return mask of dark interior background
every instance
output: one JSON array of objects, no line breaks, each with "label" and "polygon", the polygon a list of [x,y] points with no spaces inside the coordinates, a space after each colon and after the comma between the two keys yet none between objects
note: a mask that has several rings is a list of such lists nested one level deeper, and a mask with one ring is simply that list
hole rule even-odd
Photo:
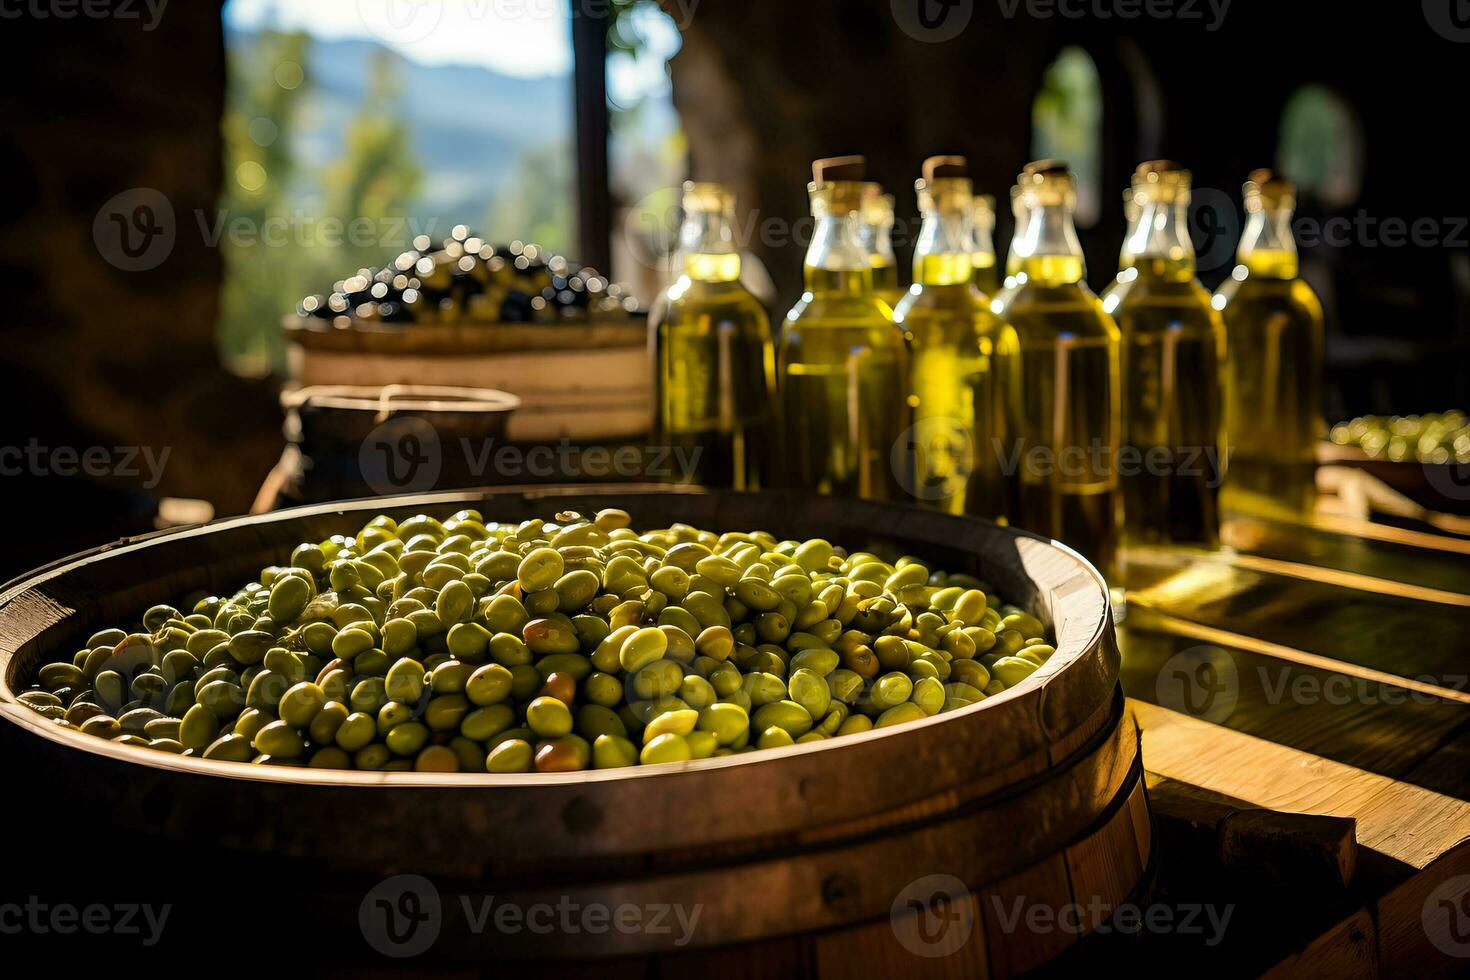
[{"label": "dark interior background", "polygon": [[[964,33],[943,44],[919,42],[897,27],[889,0],[705,0],[695,8],[673,69],[675,98],[689,136],[693,175],[733,183],[745,209],[793,220],[805,215],[810,160],[819,155],[867,153],[871,174],[897,194],[901,219],[913,214],[911,185],[922,157],[941,151],[967,154],[977,185],[1002,198],[1031,151],[1031,102],[1047,66],[1065,44],[1083,45],[1099,66],[1104,96],[1102,218],[1082,235],[1095,288],[1111,279],[1124,226],[1117,197],[1137,161],[1166,155],[1190,165],[1199,187],[1219,188],[1236,203],[1244,174],[1274,161],[1282,104],[1302,83],[1323,83],[1343,96],[1359,116],[1366,145],[1361,195],[1344,213],[1435,222],[1448,243],[1432,248],[1355,242],[1302,250],[1304,268],[1329,310],[1329,420],[1369,412],[1417,412],[1470,406],[1467,354],[1470,308],[1461,104],[1470,65],[1470,41],[1448,40],[1429,25],[1424,4],[1399,3],[1363,9],[1319,2],[1233,1],[1218,31],[1201,20],[1029,16],[1026,7],[977,0]],[[16,7],[0,26],[0,262],[7,291],[0,319],[0,447],[168,447],[163,480],[151,489],[126,473],[94,480],[25,473],[0,479],[12,523],[0,562],[0,576],[149,525],[158,496],[207,498],[221,515],[245,511],[281,448],[278,380],[242,380],[221,366],[214,339],[223,263],[191,221],[195,209],[212,210],[222,183],[220,121],[227,78],[218,2],[171,3],[153,31],[115,20],[36,18]],[[146,272],[123,272],[100,257],[92,232],[99,210],[114,195],[138,186],[159,189],[178,211],[177,240],[166,262]],[[757,242],[785,308],[800,291],[801,245]],[[1009,217],[1003,205],[997,243],[1009,241]],[[1213,287],[1228,271],[1229,263],[1203,277]],[[1303,213],[1326,217],[1312,201],[1303,201]]]}]

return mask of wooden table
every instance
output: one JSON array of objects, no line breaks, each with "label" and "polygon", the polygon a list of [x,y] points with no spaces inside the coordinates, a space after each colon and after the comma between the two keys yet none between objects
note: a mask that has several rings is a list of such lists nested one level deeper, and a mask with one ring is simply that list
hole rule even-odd
[{"label": "wooden table", "polygon": [[[1173,549],[1129,553],[1119,625],[1124,655],[1123,682],[1144,732],[1144,755],[1159,823],[1175,835],[1164,853],[1212,862],[1212,874],[1179,876],[1206,892],[1213,887],[1257,911],[1255,927],[1236,931],[1213,955],[1245,972],[1284,976],[1452,976],[1470,973],[1470,539],[1423,527],[1388,526],[1325,516],[1303,524],[1234,514],[1222,529],[1227,548],[1216,554]],[[1267,828],[1251,840],[1287,847],[1285,861],[1308,854],[1296,879],[1253,888],[1247,866],[1231,850],[1232,826]]]}]

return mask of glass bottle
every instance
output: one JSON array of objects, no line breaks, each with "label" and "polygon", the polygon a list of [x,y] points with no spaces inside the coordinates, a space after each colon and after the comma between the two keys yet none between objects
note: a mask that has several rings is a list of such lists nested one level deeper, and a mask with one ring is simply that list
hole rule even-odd
[{"label": "glass bottle", "polygon": [[893,309],[904,294],[901,286],[892,239],[892,233],[896,220],[895,197],[883,192],[881,185],[868,181],[863,188],[863,240],[869,250],[873,267],[873,290]]},{"label": "glass bottle", "polygon": [[1295,203],[1295,186],[1263,169],[1252,173],[1244,188],[1247,221],[1237,253],[1238,264],[1214,297],[1214,305],[1223,315],[1228,340],[1226,413],[1230,451],[1227,479],[1221,495],[1227,508],[1281,510],[1298,515],[1310,513],[1315,503],[1316,445],[1326,429],[1321,417],[1324,319],[1320,302],[1311,287],[1299,277],[1298,258],[1290,223]]},{"label": "glass bottle", "polygon": [[[1028,211],[1022,202],[1021,187],[1018,183],[1012,187],[1009,193],[1013,218],[1013,242],[1017,239],[1024,237],[1025,224],[1028,217]],[[993,299],[998,298],[1000,292],[1014,285],[1016,276],[1021,266],[1020,258],[1013,249],[1008,252],[1005,268],[1005,277],[1001,285],[1001,289],[992,295]]]},{"label": "glass bottle", "polygon": [[1226,329],[1205,288],[1197,281],[1195,251],[1187,230],[1191,174],[1166,160],[1140,164],[1132,180],[1129,220],[1117,277],[1103,294],[1104,309],[1115,318],[1121,333],[1122,453],[1119,466],[1123,503],[1122,539],[1127,544],[1189,543],[1211,548],[1218,544],[1218,494],[1223,466],[1223,377]]},{"label": "glass bottle", "polygon": [[971,248],[972,279],[976,286],[988,297],[992,297],[1000,290],[1000,279],[994,240],[994,230],[996,221],[994,196],[989,195],[973,195],[973,232]]},{"label": "glass bottle", "polygon": [[805,292],[786,316],[777,355],[785,478],[792,487],[828,494],[878,500],[904,499],[909,473],[893,466],[894,450],[909,427],[907,348],[903,333],[891,320],[891,309],[874,289],[873,250],[864,238],[864,158],[850,157],[816,161],[809,191],[815,226],[804,264]]},{"label": "glass bottle", "polygon": [[655,443],[683,453],[680,470],[691,472],[695,483],[752,492],[770,484],[775,386],[774,348],[768,312],[740,282],[741,259],[734,237],[734,195],[720,184],[690,181],[684,185],[684,215],[675,267],[680,273],[651,317],[650,330],[656,394]]},{"label": "glass bottle", "polygon": [[1118,491],[1115,463],[1120,438],[1119,367],[1119,330],[1084,281],[1084,262],[1074,226],[1075,182],[1065,164],[1051,161],[1029,163],[1019,178],[1018,206],[1025,211],[1007,261],[1015,280],[1001,292],[992,308],[1017,330],[1022,357],[1020,426],[1008,449],[1006,466],[1017,474],[1016,502],[1010,510],[1014,524],[1054,537],[1090,558],[1107,574],[1111,571],[1116,544]]},{"label": "glass bottle", "polygon": [[910,388],[914,401],[913,455],[915,500],[921,505],[957,514],[968,512],[995,519],[1006,512],[1007,498],[998,447],[1005,447],[1013,422],[1008,421],[1009,397],[1015,392],[1019,350],[1015,332],[989,309],[991,301],[973,282],[975,203],[964,157],[932,157],[924,162],[923,176],[915,185],[923,219],[913,262],[913,284],[898,305],[893,320],[906,331],[910,344]]}]

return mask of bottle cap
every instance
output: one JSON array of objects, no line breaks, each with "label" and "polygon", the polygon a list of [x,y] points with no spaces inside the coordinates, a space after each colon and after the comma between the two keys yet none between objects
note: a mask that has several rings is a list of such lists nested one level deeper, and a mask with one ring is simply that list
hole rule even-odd
[{"label": "bottle cap", "polygon": [[1023,198],[1028,206],[1034,204],[1075,206],[1075,181],[1065,161],[1043,160],[1026,164],[1017,180],[1018,204]]},{"label": "bottle cap", "polygon": [[1278,176],[1268,168],[1260,168],[1250,173],[1243,189],[1247,210],[1252,211],[1264,209],[1272,210],[1293,206],[1297,189],[1291,182]]},{"label": "bottle cap", "polygon": [[1148,200],[1152,200],[1166,203],[1187,198],[1192,179],[1191,173],[1173,161],[1165,160],[1143,162],[1137,167],[1131,181],[1129,194],[1136,195],[1138,203]]},{"label": "bottle cap", "polygon": [[[1040,160],[1027,163],[1023,168],[1021,177],[1036,180],[1044,179],[1050,177],[1070,177],[1070,170],[1068,165],[1065,161],[1055,160]],[[1031,182],[1022,179],[1021,183]]]},{"label": "bottle cap", "polygon": [[957,155],[932,156],[923,161],[921,170],[924,182],[928,183],[939,179],[968,177],[968,169],[966,157]]},{"label": "bottle cap", "polygon": [[1174,172],[1184,170],[1181,166],[1172,160],[1153,160],[1140,163],[1135,170],[1135,175],[1141,175]]},{"label": "bottle cap", "polygon": [[820,184],[841,181],[863,181],[866,174],[866,158],[860,154],[817,159],[812,163],[813,182]]},{"label": "bottle cap", "polygon": [[972,211],[972,190],[966,158],[956,155],[931,156],[923,161],[921,170],[923,175],[915,184],[920,210],[926,212],[934,210],[955,210]]}]

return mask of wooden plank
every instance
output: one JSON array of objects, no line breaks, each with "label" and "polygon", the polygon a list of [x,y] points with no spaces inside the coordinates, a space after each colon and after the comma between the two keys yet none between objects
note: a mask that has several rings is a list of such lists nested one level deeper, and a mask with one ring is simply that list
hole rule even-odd
[{"label": "wooden plank", "polygon": [[1039,967],[1066,951],[1075,941],[1075,937],[1056,927],[1033,928],[1027,921],[1027,910],[1039,906],[1053,917],[1071,894],[1067,863],[1063,853],[1025,870],[986,889],[977,897],[985,942],[989,950],[989,976],[1011,977]]},{"label": "wooden plank", "polygon": [[1337,891],[1346,889],[1356,876],[1357,850],[1354,818],[1284,813],[1267,809],[1249,809],[1230,814],[1220,824],[1219,848],[1222,867],[1232,876],[1291,886],[1295,889]]},{"label": "wooden plank", "polygon": [[[1073,902],[1083,909],[1095,906],[1114,910],[1125,901],[1140,879],[1145,868],[1139,862],[1139,852],[1131,813],[1124,809],[1113,815],[1098,832],[1065,849]],[[1140,784],[1133,792],[1144,792]]]},{"label": "wooden plank", "polygon": [[[961,903],[941,911],[913,912],[838,931],[819,934],[814,939],[817,974],[822,980],[868,980],[873,977],[902,977],[920,970],[925,977],[959,980],[988,977],[984,932],[976,926],[979,920],[978,896],[966,893]],[[922,914],[932,920],[920,926],[905,919]],[[745,976],[769,976],[774,974],[752,971]],[[901,930],[908,943],[900,939]]]},{"label": "wooden plank", "polygon": [[1129,582],[1148,581],[1149,585],[1128,591],[1128,607],[1139,606],[1178,618],[1286,646],[1348,664],[1373,669],[1408,678],[1430,677],[1443,686],[1465,685],[1465,636],[1470,627],[1470,607],[1369,590],[1237,566],[1223,556],[1201,557],[1172,568],[1142,568],[1135,562],[1130,565]]},{"label": "wooden plank", "polygon": [[1423,537],[1406,533],[1384,537],[1384,532],[1399,530],[1386,527],[1373,538],[1318,526],[1291,524],[1264,518],[1237,516],[1222,523],[1221,542],[1244,554],[1357,573],[1425,587],[1467,593],[1470,589],[1470,544],[1446,537],[1443,542],[1466,546],[1465,551],[1426,547]]},{"label": "wooden plank", "polygon": [[1144,758],[1149,771],[1272,809],[1357,818],[1359,846],[1372,849],[1413,871],[1424,870],[1449,852],[1463,850],[1470,837],[1470,803],[1318,756],[1195,719],[1155,705],[1134,701],[1132,705],[1144,733]]},{"label": "wooden plank", "polygon": [[1470,890],[1470,848],[1462,846],[1447,853],[1424,872],[1402,882],[1382,896],[1377,903],[1378,943],[1385,976],[1458,977],[1470,972],[1470,942],[1464,941],[1465,932],[1450,932],[1451,923],[1444,918],[1427,920],[1426,912],[1431,912],[1442,902],[1449,901],[1453,907],[1454,929],[1463,930],[1467,925],[1464,914]]},{"label": "wooden plank", "polygon": [[[1470,803],[1416,786],[1218,726],[1153,705],[1136,702],[1135,711],[1144,732],[1144,755],[1151,772],[1274,809],[1355,817],[1360,848],[1377,855],[1372,882],[1365,883],[1375,921],[1379,973],[1384,976],[1462,976],[1470,962],[1470,943],[1459,943],[1456,935],[1433,932],[1425,914],[1443,900],[1462,910],[1470,899]],[[1350,949],[1357,943],[1350,928],[1345,936],[1333,929],[1316,941]],[[1295,976],[1287,967],[1310,962],[1304,951],[1298,964],[1284,964],[1282,976]]]},{"label": "wooden plank", "polygon": [[1470,760],[1470,707],[1332,670],[1226,644],[1203,643],[1199,637],[1150,630],[1149,618],[1134,611],[1118,636],[1124,651],[1122,683],[1129,697],[1179,710],[1195,685],[1176,678],[1178,667],[1208,658],[1223,688],[1220,703],[1193,702],[1201,723],[1213,721],[1228,728],[1393,778],[1408,780],[1457,798],[1470,799],[1470,765],[1457,764]]},{"label": "wooden plank", "polygon": [[1351,818],[1284,812],[1261,808],[1175,780],[1153,776],[1150,787],[1154,818],[1163,833],[1169,835],[1171,860],[1187,859],[1202,866],[1201,873],[1217,867],[1240,885],[1274,887],[1283,885],[1300,892],[1338,893],[1344,891],[1354,878],[1357,865],[1355,821]]},{"label": "wooden plank", "polygon": [[1348,978],[1375,978],[1381,975],[1377,943],[1377,931],[1371,912],[1365,908],[1357,911],[1314,939],[1301,950],[1287,957],[1262,974],[1262,980],[1344,980]]}]

